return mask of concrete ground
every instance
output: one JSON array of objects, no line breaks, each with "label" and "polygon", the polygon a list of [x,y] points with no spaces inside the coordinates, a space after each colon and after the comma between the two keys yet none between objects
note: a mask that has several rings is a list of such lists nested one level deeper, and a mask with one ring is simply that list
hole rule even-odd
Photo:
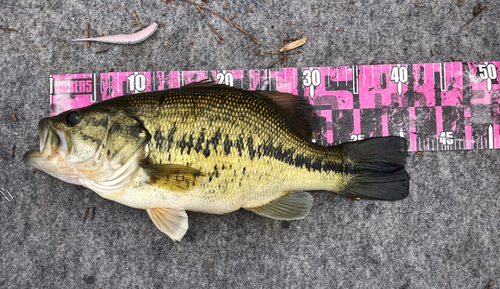
[{"label": "concrete ground", "polygon": [[[495,289],[500,282],[500,176],[500,150],[410,153],[407,168],[411,177],[410,197],[400,202],[354,201],[339,196],[328,202],[329,194],[315,194],[312,212],[305,220],[289,222],[267,219],[243,210],[222,216],[188,212],[190,229],[181,242],[176,243],[157,230],[145,212],[103,199],[88,189],[65,183],[26,166],[21,159],[25,151],[38,148],[37,120],[49,115],[49,74],[96,73],[113,68],[118,71],[241,69],[265,68],[278,59],[277,55],[255,55],[279,50],[282,38],[306,35],[309,41],[301,49],[302,53],[288,57],[288,67],[329,66],[398,63],[449,62],[452,56],[459,62],[500,61],[500,1],[367,0],[305,1],[207,1],[209,8],[229,18],[237,12],[233,20],[261,42],[260,46],[227,22],[206,12],[204,18],[194,5],[178,0],[168,4],[161,0],[105,1],[18,0],[0,2],[0,26],[20,31],[0,30],[0,101],[2,105],[0,121],[0,186],[13,194],[11,203],[0,197],[0,288],[167,288],[172,287],[253,288],[484,288],[493,279]],[[155,21],[165,24],[145,43],[127,46],[93,43],[89,49],[85,43],[72,43],[71,39],[85,36],[87,22],[92,36],[133,32],[137,26],[133,11],[143,26]],[[488,6],[477,18],[463,28],[477,3]],[[209,23],[224,37],[224,44],[218,43]],[[83,224],[86,207],[90,213]],[[93,52],[106,48],[110,50],[97,54]],[[15,112],[17,122],[8,116]]]}]

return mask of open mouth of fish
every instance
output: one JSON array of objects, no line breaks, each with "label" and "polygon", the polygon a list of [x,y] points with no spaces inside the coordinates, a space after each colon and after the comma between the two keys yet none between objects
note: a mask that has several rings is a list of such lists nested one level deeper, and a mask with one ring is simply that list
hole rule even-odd
[{"label": "open mouth of fish", "polygon": [[58,170],[56,164],[66,157],[68,145],[66,137],[63,131],[52,128],[50,119],[42,119],[39,123],[39,136],[40,146],[39,150],[28,151],[23,157],[23,161],[28,165],[52,174],[56,173],[53,169]]}]

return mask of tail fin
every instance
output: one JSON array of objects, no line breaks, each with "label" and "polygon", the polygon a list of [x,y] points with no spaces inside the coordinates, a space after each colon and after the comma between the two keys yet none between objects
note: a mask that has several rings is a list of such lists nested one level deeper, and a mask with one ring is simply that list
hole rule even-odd
[{"label": "tail fin", "polygon": [[398,200],[406,198],[409,194],[409,176],[405,169],[406,160],[408,155],[407,150],[407,143],[404,138],[391,136],[392,137],[371,138],[360,141],[342,144],[346,150],[348,159],[352,160],[354,163],[353,173],[357,175],[355,182],[343,192],[340,194],[350,197],[381,200]]}]

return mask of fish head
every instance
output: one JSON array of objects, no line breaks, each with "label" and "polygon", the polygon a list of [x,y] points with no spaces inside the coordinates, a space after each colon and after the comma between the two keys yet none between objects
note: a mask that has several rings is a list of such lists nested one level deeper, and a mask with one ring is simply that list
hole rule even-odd
[{"label": "fish head", "polygon": [[56,116],[40,120],[39,127],[40,149],[28,152],[24,155],[23,159],[26,164],[47,173],[68,183],[83,184],[85,180],[100,182],[106,181],[116,177],[117,172],[122,172],[126,170],[125,166],[135,165],[148,154],[147,143],[151,137],[140,120],[122,110],[108,109],[97,110],[90,108],[71,110]]}]

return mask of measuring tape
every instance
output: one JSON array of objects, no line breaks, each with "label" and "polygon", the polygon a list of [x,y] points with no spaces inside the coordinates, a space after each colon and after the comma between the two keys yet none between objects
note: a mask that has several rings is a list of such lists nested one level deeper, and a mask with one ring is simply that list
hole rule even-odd
[{"label": "measuring tape", "polygon": [[332,145],[369,138],[393,135],[404,137],[409,141],[409,151],[459,150],[500,148],[500,86],[499,82],[500,62],[465,63],[452,61],[452,63],[402,64],[326,67],[286,68],[255,70],[126,72],[116,72],[93,74],[52,75],[50,79],[50,100],[52,116],[67,110],[84,107],[93,103],[129,94],[163,90],[181,87],[186,84],[207,79],[220,83],[248,90],[266,90],[290,93],[307,98],[319,116],[318,136],[316,142],[322,145]]}]

